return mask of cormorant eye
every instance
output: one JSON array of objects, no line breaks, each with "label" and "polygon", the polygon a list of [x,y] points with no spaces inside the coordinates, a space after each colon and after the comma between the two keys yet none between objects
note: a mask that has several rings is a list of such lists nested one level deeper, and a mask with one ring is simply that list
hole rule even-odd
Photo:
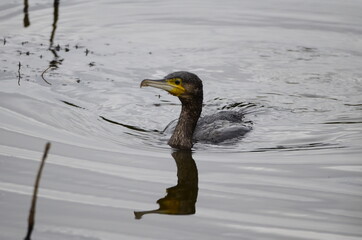
[{"label": "cormorant eye", "polygon": [[175,80],[175,84],[178,85],[180,84],[180,80],[176,79],[178,80]]}]

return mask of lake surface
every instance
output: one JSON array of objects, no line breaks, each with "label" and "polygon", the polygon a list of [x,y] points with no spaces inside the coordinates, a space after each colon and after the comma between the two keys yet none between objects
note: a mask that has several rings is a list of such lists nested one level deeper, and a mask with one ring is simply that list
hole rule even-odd
[{"label": "lake surface", "polygon": [[[70,1],[26,1],[15,0],[0,2],[0,240],[24,239],[35,177],[46,141],[52,144],[40,185],[33,239],[105,240],[132,239],[296,239],[356,240],[362,237],[362,2],[329,0],[203,1]],[[253,130],[242,139],[216,145],[196,143],[191,153],[172,150],[166,143],[170,135],[162,132],[167,124],[178,117],[181,106],[178,99],[158,89],[138,87],[144,78],[159,78],[179,69],[194,72],[204,81],[204,115],[223,110],[246,111],[245,121],[252,123]]]}]

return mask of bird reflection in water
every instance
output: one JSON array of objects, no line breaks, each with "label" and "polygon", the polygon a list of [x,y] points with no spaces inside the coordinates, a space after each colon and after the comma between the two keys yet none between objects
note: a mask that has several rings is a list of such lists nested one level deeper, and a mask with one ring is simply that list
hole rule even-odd
[{"label": "bird reflection in water", "polygon": [[157,213],[157,214],[180,215],[188,215],[195,214],[196,210],[195,205],[197,200],[198,190],[198,173],[196,164],[192,157],[192,152],[189,150],[178,150],[172,153],[172,154],[177,166],[177,173],[178,181],[177,185],[166,189],[167,195],[157,201],[159,208],[154,210],[142,211],[135,211],[134,214],[136,219],[141,219],[143,215],[148,214],[152,214]]}]

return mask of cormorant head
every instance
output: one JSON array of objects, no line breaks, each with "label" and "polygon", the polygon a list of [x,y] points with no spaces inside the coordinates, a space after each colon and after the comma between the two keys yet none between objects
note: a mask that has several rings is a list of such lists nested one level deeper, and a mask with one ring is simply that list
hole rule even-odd
[{"label": "cormorant head", "polygon": [[202,101],[203,95],[203,89],[202,82],[198,76],[192,73],[184,71],[178,71],[180,72],[175,72],[168,75],[163,78],[164,79],[156,80],[146,79],[142,81],[140,87],[149,86],[165,90],[171,94],[178,97],[181,101],[189,99],[191,100],[196,98]]}]

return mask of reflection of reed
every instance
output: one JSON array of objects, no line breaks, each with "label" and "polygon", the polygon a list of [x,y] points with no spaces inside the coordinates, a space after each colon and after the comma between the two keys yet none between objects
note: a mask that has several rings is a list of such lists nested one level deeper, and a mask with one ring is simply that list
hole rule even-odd
[{"label": "reflection of reed", "polygon": [[[44,78],[44,74],[51,68],[58,68],[58,64],[59,65],[62,63],[63,59],[59,59],[59,57],[57,53],[58,52],[60,47],[54,47],[54,39],[57,27],[57,24],[59,16],[59,5],[60,1],[58,0],[54,0],[53,7],[54,8],[53,17],[52,29],[49,42],[50,42],[49,49],[49,50],[54,56],[53,60],[49,62],[49,66],[46,70],[45,69],[41,75],[42,78],[46,83],[51,84]],[[24,27],[26,27],[30,26],[30,23],[28,11],[29,7],[28,0],[24,0],[24,7],[23,11],[24,13],[24,17],[23,21]],[[5,41],[4,39],[4,43],[5,45]]]},{"label": "reflection of reed", "polygon": [[187,215],[196,213],[195,206],[197,200],[198,190],[198,173],[196,164],[192,157],[192,154],[190,150],[179,150],[171,154],[176,161],[177,169],[178,185],[166,189],[167,193],[165,197],[158,200],[159,208],[155,210],[143,211],[134,212],[136,219],[141,219],[143,215],[153,213],[175,215]]},{"label": "reflection of reed", "polygon": [[49,50],[54,56],[53,60],[49,62],[49,66],[46,70],[45,69],[41,75],[42,79],[48,84],[51,85],[44,77],[44,75],[49,69],[54,68],[58,68],[58,66],[63,60],[64,59],[59,59],[59,57],[57,53],[57,48],[53,46],[54,44],[54,39],[57,27],[57,24],[59,16],[59,0],[54,0],[53,6],[54,8],[53,17],[53,21],[51,34],[49,42],[50,42],[49,49]]},{"label": "reflection of reed", "polygon": [[23,23],[24,27],[26,27],[30,26],[30,22],[28,12],[29,5],[28,4],[28,0],[24,0],[24,10],[23,8],[24,16]]},{"label": "reflection of reed", "polygon": [[18,69],[18,84],[20,87],[21,74],[20,69],[21,71],[21,66],[22,66],[20,61],[19,60]]},{"label": "reflection of reed", "polygon": [[[54,6],[53,19],[52,30],[50,38],[50,49],[52,49],[53,47],[55,33],[57,28],[57,23],[59,16],[59,0],[54,0],[53,8]],[[55,50],[53,49],[54,51],[55,56],[57,56]]]}]

